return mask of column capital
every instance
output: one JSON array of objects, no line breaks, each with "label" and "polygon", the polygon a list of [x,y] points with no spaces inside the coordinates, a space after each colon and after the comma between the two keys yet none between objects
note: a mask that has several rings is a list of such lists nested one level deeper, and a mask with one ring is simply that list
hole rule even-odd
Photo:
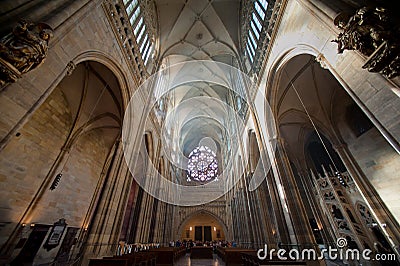
[{"label": "column capital", "polygon": [[316,57],[315,59],[317,63],[318,62],[323,69],[328,69],[327,60],[323,54],[321,53],[319,53]]},{"label": "column capital", "polygon": [[68,62],[68,63],[66,67],[66,75],[69,76],[70,76],[75,69],[76,68],[76,64],[72,61]]}]

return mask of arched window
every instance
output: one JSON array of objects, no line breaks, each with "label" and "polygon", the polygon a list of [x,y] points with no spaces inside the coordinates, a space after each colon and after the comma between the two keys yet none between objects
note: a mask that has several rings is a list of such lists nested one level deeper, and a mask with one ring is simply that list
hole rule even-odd
[{"label": "arched window", "polygon": [[246,50],[247,55],[251,63],[253,63],[256,52],[258,46],[260,35],[263,29],[263,26],[266,15],[268,4],[267,0],[254,0],[253,11],[251,17],[249,29],[247,33]]},{"label": "arched window", "polygon": [[212,151],[209,147],[205,146],[199,146],[194,149],[189,155],[189,159],[187,169],[187,181],[191,181],[192,179],[199,182],[207,182],[212,181],[217,179],[218,173],[218,163],[216,159],[216,155],[214,151]]},{"label": "arched window", "polygon": [[137,45],[138,45],[140,54],[145,65],[147,64],[149,57],[152,52],[154,48],[153,39],[150,33],[147,29],[142,12],[139,1],[137,0],[124,0],[125,8],[129,18],[130,23],[133,29],[133,32],[135,36]]}]

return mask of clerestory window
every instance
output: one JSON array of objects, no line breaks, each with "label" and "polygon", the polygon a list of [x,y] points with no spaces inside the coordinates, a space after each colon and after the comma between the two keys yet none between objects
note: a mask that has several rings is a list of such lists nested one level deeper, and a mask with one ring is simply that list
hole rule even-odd
[{"label": "clerestory window", "polygon": [[135,36],[137,44],[139,48],[139,52],[145,65],[147,65],[150,55],[153,51],[154,47],[153,39],[147,29],[146,25],[140,5],[138,0],[123,0],[124,6],[125,4],[125,9],[128,15],[130,23],[133,29],[133,32]]},{"label": "clerestory window", "polygon": [[250,22],[249,21],[250,28],[247,34],[246,51],[246,53],[251,63],[253,63],[255,55],[256,50],[257,50],[260,37],[260,35],[261,31],[262,33],[264,20],[266,16],[266,12],[268,4],[269,3],[265,0],[258,0],[254,1],[254,7]]}]

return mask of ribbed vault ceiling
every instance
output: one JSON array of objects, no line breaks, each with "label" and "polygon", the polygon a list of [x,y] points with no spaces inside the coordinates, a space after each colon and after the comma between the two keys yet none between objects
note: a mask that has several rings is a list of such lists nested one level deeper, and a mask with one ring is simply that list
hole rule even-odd
[{"label": "ribbed vault ceiling", "polygon": [[[290,60],[284,68],[275,99],[274,111],[277,115],[280,132],[287,143],[290,150],[295,156],[299,156],[303,155],[304,149],[304,145],[309,135],[316,129],[323,135],[328,136],[328,132],[332,132],[331,128],[335,128],[335,117],[339,113],[343,113],[344,105],[348,105],[351,101],[342,87],[331,73],[327,70],[322,68],[312,55],[299,55]],[[336,108],[340,105],[340,109]]]},{"label": "ribbed vault ceiling", "polygon": [[[159,29],[159,54],[162,67],[167,67],[183,61],[196,60],[212,60],[228,64],[237,67],[238,63],[239,31],[239,18],[240,0],[174,0],[170,1],[155,0]],[[217,156],[221,157],[221,146],[225,146],[225,129],[230,121],[226,105],[229,104],[230,90],[220,85],[200,81],[189,84],[183,84],[175,88],[168,94],[169,102],[168,110],[171,117],[165,121],[165,127],[174,132],[173,145],[186,156],[205,138],[211,138],[215,143],[218,149]],[[169,75],[174,76],[174,72]]]},{"label": "ribbed vault ceiling", "polygon": [[199,60],[212,59],[231,64],[238,53],[239,41],[238,35],[239,31],[239,16],[240,0],[174,0],[170,1],[160,0],[156,0],[160,33],[160,54],[163,59],[170,56],[184,56],[190,59]]}]

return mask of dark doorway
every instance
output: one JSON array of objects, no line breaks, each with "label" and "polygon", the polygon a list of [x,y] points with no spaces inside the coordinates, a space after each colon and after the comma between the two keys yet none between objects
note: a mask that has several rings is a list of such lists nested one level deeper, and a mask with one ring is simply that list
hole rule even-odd
[{"label": "dark doorway", "polygon": [[211,231],[211,226],[204,226],[204,241],[210,241],[212,240]]},{"label": "dark doorway", "polygon": [[202,236],[202,226],[195,226],[195,241],[203,241]]},{"label": "dark doorway", "polygon": [[32,263],[50,227],[49,225],[35,225],[35,226],[27,241],[18,256],[12,261],[11,265],[19,266],[24,265],[32,265]]}]

